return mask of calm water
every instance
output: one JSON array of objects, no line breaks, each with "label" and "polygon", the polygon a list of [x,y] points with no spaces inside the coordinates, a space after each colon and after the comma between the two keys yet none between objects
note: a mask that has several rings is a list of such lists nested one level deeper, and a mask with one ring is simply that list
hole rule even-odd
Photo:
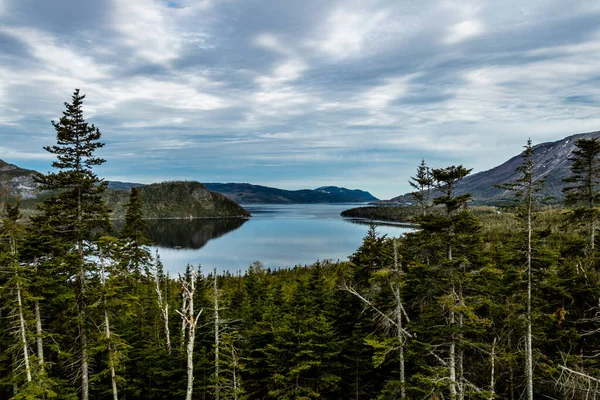
[{"label": "calm water", "polygon": [[[215,267],[220,271],[228,270],[232,272],[243,271],[255,261],[260,261],[264,266],[272,268],[311,264],[319,260],[346,260],[360,245],[368,229],[367,224],[349,220],[341,217],[339,212],[357,205],[304,204],[300,205],[245,205],[254,217],[248,219],[160,220],[150,221],[150,233],[166,269],[172,273],[182,272],[187,264],[197,265],[201,263],[204,273]],[[391,225],[378,225],[378,232],[395,238],[410,229]]]}]

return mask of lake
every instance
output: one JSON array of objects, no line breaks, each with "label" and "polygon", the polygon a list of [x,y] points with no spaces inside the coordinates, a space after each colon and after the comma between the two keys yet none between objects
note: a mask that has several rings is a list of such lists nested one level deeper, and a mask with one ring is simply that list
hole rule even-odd
[{"label": "lake", "polygon": [[[266,267],[277,268],[311,264],[319,260],[345,260],[358,249],[368,229],[368,222],[347,219],[340,216],[340,211],[357,206],[356,204],[308,204],[270,205],[247,205],[243,206],[253,215],[248,219],[149,220],[150,236],[155,244],[153,251],[158,250],[166,270],[173,274],[184,271],[187,264],[196,265],[201,264],[204,273],[216,267],[219,271],[242,272],[255,261],[259,261]],[[411,229],[397,225],[380,223],[377,228],[378,232],[396,238]]]}]

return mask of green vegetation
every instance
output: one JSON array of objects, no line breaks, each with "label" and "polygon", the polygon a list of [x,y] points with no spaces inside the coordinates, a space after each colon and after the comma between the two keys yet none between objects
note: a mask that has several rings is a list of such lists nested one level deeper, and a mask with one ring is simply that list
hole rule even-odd
[{"label": "green vegetation", "polygon": [[[227,217],[250,217],[249,213],[236,203],[228,199],[223,195],[209,191],[200,183],[192,181],[180,181],[178,182],[166,182],[142,186],[137,188],[141,202],[141,211],[146,218],[192,218]],[[119,190],[107,190],[104,199],[108,206],[113,210],[112,218],[121,218],[125,216],[126,205],[129,200],[129,191]]]},{"label": "green vegetation", "polygon": [[[161,260],[149,254],[143,189],[131,191],[123,202],[125,219],[118,239],[109,233],[105,188],[92,169],[103,162],[93,152],[102,146],[98,129],[82,120],[81,97],[77,91],[56,127],[58,144],[46,149],[56,155],[59,172],[43,177],[44,187],[51,190],[40,206],[40,212],[23,226],[19,203],[4,202],[0,230],[0,399],[387,399],[445,399],[594,398],[600,394],[599,332],[600,262],[594,242],[596,226],[572,218],[572,211],[538,207],[540,180],[535,178],[533,148],[529,142],[514,179],[503,186],[517,194],[511,211],[465,207],[471,195],[455,190],[470,171],[460,165],[431,170],[431,182],[439,195],[405,211],[420,228],[399,238],[381,237],[373,226],[349,261],[273,270],[254,264],[243,275],[219,274],[188,266],[184,275],[175,278],[164,272]],[[146,193],[152,206],[157,198],[187,195],[200,203],[214,196],[198,183],[164,183]],[[598,195],[596,183],[583,185],[574,210],[591,204],[585,194]],[[585,176],[574,162],[573,177]],[[428,190],[428,185],[416,185],[417,190]],[[196,203],[184,204],[199,212]],[[577,178],[572,183],[591,181]]]}]

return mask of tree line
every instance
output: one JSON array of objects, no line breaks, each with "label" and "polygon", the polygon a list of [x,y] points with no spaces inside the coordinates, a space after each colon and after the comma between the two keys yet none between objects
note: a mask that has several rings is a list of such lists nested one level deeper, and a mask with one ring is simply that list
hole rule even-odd
[{"label": "tree line", "polygon": [[83,96],[76,90],[61,119],[53,125],[57,134],[57,144],[45,148],[57,157],[53,164],[57,171],[41,178],[42,188],[52,193],[39,205],[39,212],[22,225],[18,203],[5,202],[0,229],[0,399],[450,399],[593,398],[600,394],[599,352],[600,292],[596,236],[600,173],[600,143],[595,139],[579,139],[571,156],[572,166],[565,188],[567,209],[545,209],[539,194],[543,179],[535,175],[532,142],[526,144],[517,180],[500,185],[516,195],[512,209],[476,218],[468,206],[470,195],[456,192],[456,184],[471,172],[461,165],[435,169],[422,162],[411,182],[418,205],[417,229],[398,238],[379,235],[373,225],[347,262],[324,262],[304,267],[270,270],[255,262],[242,276],[187,265],[185,274],[175,277],[165,272],[159,256],[151,254],[139,191],[131,190],[123,229],[117,237],[111,232],[107,208],[101,197],[106,186],[93,170],[105,161],[94,154],[103,146],[99,129],[83,120]]}]

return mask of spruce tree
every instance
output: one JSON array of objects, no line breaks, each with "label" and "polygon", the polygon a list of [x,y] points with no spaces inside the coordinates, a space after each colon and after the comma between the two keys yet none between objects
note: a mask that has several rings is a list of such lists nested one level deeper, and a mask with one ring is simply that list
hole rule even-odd
[{"label": "spruce tree", "polygon": [[131,189],[129,202],[126,206],[125,224],[120,235],[126,242],[124,256],[124,262],[129,269],[139,274],[143,268],[148,276],[148,269],[151,259],[150,250],[146,247],[152,242],[148,236],[148,227],[143,216],[141,195],[138,189],[134,187]]},{"label": "spruce tree", "polygon": [[59,172],[49,173],[41,179],[41,189],[51,191],[52,195],[44,200],[40,207],[42,214],[37,220],[52,227],[54,235],[70,246],[64,255],[64,263],[70,270],[71,276],[75,276],[75,286],[77,315],[78,343],[81,384],[80,391],[82,400],[89,400],[89,355],[87,307],[89,302],[86,280],[92,266],[88,258],[91,252],[87,245],[99,236],[100,232],[109,230],[108,210],[101,196],[107,185],[94,173],[93,168],[104,163],[104,159],[95,156],[96,151],[105,145],[100,141],[101,135],[99,129],[84,120],[82,107],[85,96],[75,89],[71,103],[65,103],[66,109],[58,122],[51,121],[57,136],[57,144],[43,148],[58,159],[51,164]]},{"label": "spruce tree", "polygon": [[575,142],[576,149],[572,153],[569,159],[572,163],[571,168],[571,176],[562,180],[569,185],[562,188],[565,195],[565,204],[574,208],[572,215],[572,219],[579,223],[584,223],[588,228],[588,237],[587,254],[590,259],[593,259],[595,244],[595,234],[598,217],[597,205],[600,200],[600,142],[597,138],[587,139],[580,139]]},{"label": "spruce tree", "polygon": [[525,352],[526,366],[525,364],[527,397],[528,400],[533,400],[534,396],[533,375],[533,347],[532,342],[533,338],[532,329],[532,284],[533,240],[534,229],[533,228],[533,216],[536,205],[539,199],[539,193],[542,189],[544,183],[542,179],[536,179],[534,172],[534,151],[531,140],[532,139],[528,139],[525,149],[521,156],[523,160],[521,165],[516,169],[519,174],[519,178],[512,182],[500,186],[514,192],[520,216],[525,225],[526,244],[525,253],[526,257],[527,285],[526,324]]},{"label": "spruce tree", "polygon": [[431,192],[434,182],[431,170],[426,164],[424,159],[422,159],[420,164],[417,168],[416,176],[410,178],[409,183],[416,191],[410,194],[419,204],[422,211],[422,215],[426,215],[428,207],[429,207]]}]

